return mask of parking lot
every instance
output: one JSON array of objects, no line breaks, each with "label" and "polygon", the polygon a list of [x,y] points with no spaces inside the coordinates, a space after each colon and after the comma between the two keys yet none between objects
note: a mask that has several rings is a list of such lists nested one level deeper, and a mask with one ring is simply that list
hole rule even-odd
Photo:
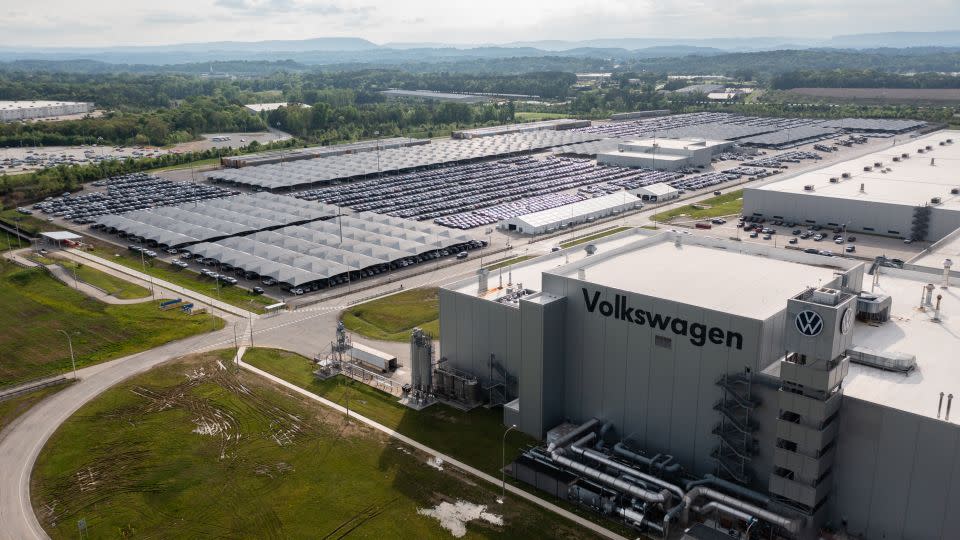
[{"label": "parking lot", "polygon": [[103,161],[122,160],[133,158],[156,157],[171,152],[171,150],[151,147],[115,147],[99,145],[85,145],[83,146],[60,146],[38,147],[28,146],[12,148],[0,148],[0,171],[9,174],[13,174],[62,165],[74,165],[95,164]]}]

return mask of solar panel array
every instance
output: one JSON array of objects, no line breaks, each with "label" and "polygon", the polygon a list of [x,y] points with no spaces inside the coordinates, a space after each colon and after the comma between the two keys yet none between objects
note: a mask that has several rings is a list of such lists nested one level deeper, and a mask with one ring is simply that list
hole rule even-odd
[{"label": "solar panel array", "polygon": [[166,248],[170,247],[177,248],[200,242],[322,219],[336,216],[336,210],[333,206],[313,204],[290,197],[265,193],[259,193],[210,200],[176,206],[168,206],[130,212],[123,214],[101,216],[92,227],[112,233],[118,233]]},{"label": "solar panel array", "polygon": [[194,259],[247,273],[250,278],[270,278],[280,282],[283,287],[305,287],[310,290],[328,287],[469,249],[481,248],[481,243],[463,234],[440,227],[368,212],[364,212],[327,221],[317,221],[305,224],[197,244],[188,248]]},{"label": "solar panel array", "polygon": [[212,181],[272,190],[301,188],[342,180],[374,175],[380,172],[401,172],[433,166],[460,163],[486,158],[512,155],[580,142],[601,139],[602,135],[564,131],[536,131],[525,133],[517,133],[494,137],[484,137],[461,140],[445,140],[424,145],[326,157],[281,164],[274,164],[238,169],[224,169],[206,173],[206,177]]}]

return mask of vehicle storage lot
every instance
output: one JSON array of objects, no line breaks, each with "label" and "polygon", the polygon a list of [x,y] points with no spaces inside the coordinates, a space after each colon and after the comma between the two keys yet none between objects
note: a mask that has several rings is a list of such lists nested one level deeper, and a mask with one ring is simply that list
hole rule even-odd
[{"label": "vehicle storage lot", "polygon": [[[88,146],[64,146],[36,147],[28,146],[13,148],[0,148],[0,172],[12,174],[61,165],[80,165],[112,160],[123,160],[131,158],[156,157],[171,152],[171,150],[151,147],[132,147]],[[30,140],[23,143],[29,144]]]}]

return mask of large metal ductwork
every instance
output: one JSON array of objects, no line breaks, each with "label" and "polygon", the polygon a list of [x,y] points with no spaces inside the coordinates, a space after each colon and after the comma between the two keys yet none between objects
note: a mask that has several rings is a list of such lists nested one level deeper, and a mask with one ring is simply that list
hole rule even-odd
[{"label": "large metal ductwork", "polygon": [[[677,473],[680,469],[680,463],[669,463],[673,460],[672,456],[664,456],[659,454],[651,458],[641,455],[630,450],[622,443],[616,443],[613,448],[614,453],[628,460],[659,470],[669,473]],[[657,462],[663,459],[662,463]]]},{"label": "large metal ductwork", "polygon": [[757,519],[749,514],[740,510],[731,507],[718,502],[711,502],[699,507],[692,508],[694,512],[703,515],[715,510],[732,517],[735,517],[747,522],[748,524],[753,522]]},{"label": "large metal ductwork", "polygon": [[599,424],[599,420],[593,417],[592,419],[559,438],[558,440],[548,446],[547,452],[552,454],[557,448],[562,448]]},{"label": "large metal ductwork", "polygon": [[563,456],[558,452],[553,452],[550,457],[554,462],[608,487],[630,495],[649,503],[664,504],[670,500],[671,494],[666,490],[655,492],[644,489],[623,479],[608,474]]},{"label": "large metal ductwork", "polygon": [[786,517],[740,500],[725,494],[703,486],[698,486],[691,489],[683,498],[685,509],[683,513],[683,519],[685,523],[689,522],[689,511],[693,506],[693,502],[700,497],[705,497],[723,505],[710,507],[722,511],[728,507],[783,528],[793,534],[797,534],[803,522],[802,518],[795,519]]},{"label": "large metal ductwork", "polygon": [[684,492],[680,487],[653,476],[641,472],[632,467],[620,463],[613,460],[601,453],[581,447],[577,445],[572,445],[569,449],[573,452],[609,467],[651,483],[663,488],[673,493],[679,498],[683,498]]},{"label": "large metal ductwork", "polygon": [[687,482],[684,487],[688,490],[698,486],[711,485],[731,492],[755,501],[761,504],[766,504],[770,502],[770,497],[767,495],[715,476],[711,474],[706,474],[703,479]]}]

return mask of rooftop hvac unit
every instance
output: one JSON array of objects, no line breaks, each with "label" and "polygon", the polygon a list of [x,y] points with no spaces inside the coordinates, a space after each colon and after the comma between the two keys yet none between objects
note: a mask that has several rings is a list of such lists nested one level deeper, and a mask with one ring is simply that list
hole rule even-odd
[{"label": "rooftop hvac unit", "polygon": [[946,143],[951,144],[953,143],[953,139],[951,138],[947,138],[946,141]]},{"label": "rooftop hvac unit", "polygon": [[835,177],[831,177],[829,180],[830,183],[839,183],[839,178]]},{"label": "rooftop hvac unit", "polygon": [[940,197],[933,197],[930,202],[932,203],[930,204],[941,204],[942,201]]},{"label": "rooftop hvac unit", "polygon": [[895,156],[891,159],[895,162],[899,162],[901,158],[899,156]]},{"label": "rooftop hvac unit", "polygon": [[925,148],[927,150],[931,150],[933,149],[931,145],[926,145]]},{"label": "rooftop hvac unit", "polygon": [[888,321],[889,316],[889,312],[892,305],[892,298],[888,295],[873,295],[865,293],[861,293],[858,297],[857,302],[857,317],[863,320],[882,322]]},{"label": "rooftop hvac unit", "polygon": [[851,362],[876,368],[891,371],[903,373],[907,373],[916,368],[916,355],[893,351],[877,351],[866,347],[858,346],[844,352],[850,358]]},{"label": "rooftop hvac unit", "polygon": [[840,291],[825,287],[821,287],[813,291],[811,298],[813,302],[823,305],[834,306],[839,302],[840,296]]},{"label": "rooftop hvac unit", "polygon": [[845,172],[841,174],[841,177],[846,179],[851,177],[851,175],[849,172]]},{"label": "rooftop hvac unit", "polygon": [[810,184],[804,186],[804,190],[807,191],[814,191],[814,185]]},{"label": "rooftop hvac unit", "polygon": [[939,146],[945,146],[946,143],[944,141],[940,141],[942,142],[939,142]]},{"label": "rooftop hvac unit", "polygon": [[909,159],[910,156],[909,153],[902,153],[901,156],[902,159]]},{"label": "rooftop hvac unit", "polygon": [[917,151],[917,153],[922,154],[926,151],[922,148],[919,148]]},{"label": "rooftop hvac unit", "polygon": [[866,166],[862,169],[866,172],[870,172],[872,169],[872,167],[870,166]]},{"label": "rooftop hvac unit", "polygon": [[960,194],[960,188],[952,188],[950,192],[951,194],[955,195]]},{"label": "rooftop hvac unit", "polygon": [[874,167],[878,167],[878,168],[882,166],[882,162],[879,161],[874,163]]}]

